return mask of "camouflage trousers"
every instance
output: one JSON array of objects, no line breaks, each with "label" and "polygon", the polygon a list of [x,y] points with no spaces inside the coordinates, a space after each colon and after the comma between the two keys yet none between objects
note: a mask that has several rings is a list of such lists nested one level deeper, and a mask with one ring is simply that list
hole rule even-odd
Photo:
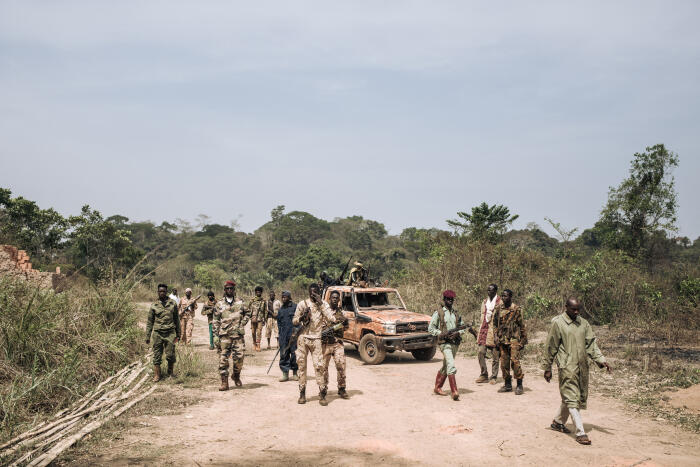
[{"label": "camouflage trousers", "polygon": [[233,370],[234,374],[240,374],[243,366],[245,346],[243,338],[232,339],[230,336],[221,336],[220,339],[219,370],[220,374],[228,377],[229,361],[230,356],[233,363]]},{"label": "camouflage trousers", "polygon": [[175,354],[175,345],[174,340],[177,334],[175,330],[169,331],[153,331],[152,337],[153,361],[153,366],[160,366],[162,362],[162,357],[165,350],[166,360],[171,363],[174,363],[176,359]]},{"label": "camouflage trousers", "polygon": [[510,369],[512,368],[514,377],[521,380],[524,376],[520,363],[519,354],[520,344],[516,341],[511,344],[500,344],[500,357],[501,369],[504,379],[510,379]]},{"label": "camouflage trousers", "polygon": [[344,346],[341,340],[337,340],[336,342],[323,345],[324,378],[324,387],[328,387],[329,373],[328,371],[330,360],[333,357],[337,373],[337,384],[338,388],[346,388],[346,361],[344,351]]},{"label": "camouflage trousers", "polygon": [[275,335],[278,335],[277,320],[274,318],[269,317],[267,320],[266,327],[266,338],[269,339],[272,337],[274,330]]},{"label": "camouflage trousers", "polygon": [[194,316],[188,312],[184,312],[180,317],[181,335],[181,342],[184,344],[191,343],[194,324]]},{"label": "camouflage trousers", "polygon": [[264,324],[264,321],[254,321],[256,322],[251,321],[251,333],[252,339],[254,343],[259,344],[261,340],[262,333],[262,329]]},{"label": "camouflage trousers", "polygon": [[323,346],[320,338],[316,339],[312,339],[305,337],[298,338],[298,346],[296,352],[296,359],[298,367],[299,385],[300,390],[306,388],[307,374],[307,354],[311,353],[315,374],[316,380],[321,391],[327,388],[326,384],[327,378],[323,358]]}]

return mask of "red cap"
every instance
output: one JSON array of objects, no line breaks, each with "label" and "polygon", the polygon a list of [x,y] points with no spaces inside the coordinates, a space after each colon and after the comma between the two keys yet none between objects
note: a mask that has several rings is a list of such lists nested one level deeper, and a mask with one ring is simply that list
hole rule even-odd
[{"label": "red cap", "polygon": [[232,280],[227,280],[224,285],[224,289],[226,287],[232,286],[235,287],[236,285],[236,283]]},{"label": "red cap", "polygon": [[443,291],[443,297],[446,298],[452,298],[452,299],[456,298],[456,293],[452,290],[448,290],[450,289]]}]

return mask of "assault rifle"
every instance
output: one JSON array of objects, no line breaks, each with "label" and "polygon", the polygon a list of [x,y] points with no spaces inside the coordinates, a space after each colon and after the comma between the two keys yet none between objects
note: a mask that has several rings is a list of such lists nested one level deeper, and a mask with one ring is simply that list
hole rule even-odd
[{"label": "assault rifle", "polygon": [[[288,342],[283,351],[286,354],[289,349],[294,342],[296,342],[301,332],[305,325],[300,325],[295,327]],[[277,358],[277,357],[282,349],[279,347],[269,366],[266,374],[268,374]]]},{"label": "assault rifle", "polygon": [[337,285],[343,285],[343,278],[347,271],[350,263],[352,261],[352,257],[351,255],[340,275],[336,281]]},{"label": "assault rifle", "polygon": [[191,304],[187,306],[183,312],[184,313],[188,311],[193,311],[195,310],[191,310],[192,305],[193,305],[201,298],[201,294],[200,294],[190,303]]},{"label": "assault rifle", "polygon": [[322,330],[321,337],[322,342],[326,342],[335,336],[335,332],[344,329],[345,325],[345,321],[341,321],[333,325],[327,327]]},{"label": "assault rifle", "polygon": [[468,332],[472,334],[477,339],[477,335],[471,324],[461,324],[454,328],[448,330],[440,334],[438,337],[446,342],[450,343],[454,343],[458,344],[461,343],[461,337],[458,333],[463,330],[468,329]]}]

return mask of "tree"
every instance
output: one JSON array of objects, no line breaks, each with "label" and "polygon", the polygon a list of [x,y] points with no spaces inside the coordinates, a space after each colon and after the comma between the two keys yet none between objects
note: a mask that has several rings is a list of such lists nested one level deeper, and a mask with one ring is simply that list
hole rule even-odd
[{"label": "tree", "polygon": [[194,270],[194,282],[203,287],[210,290],[221,286],[227,277],[227,273],[215,263],[210,262],[206,262],[195,265]]},{"label": "tree", "polygon": [[485,201],[480,205],[472,208],[471,213],[459,212],[457,214],[461,219],[447,221],[448,225],[462,235],[468,235],[476,239],[480,239],[496,242],[506,231],[509,225],[513,223],[519,216],[517,215],[511,215],[508,208],[502,205],[497,205],[489,206]]},{"label": "tree", "polygon": [[561,226],[561,223],[555,222],[550,218],[546,217],[544,219],[554,228],[557,233],[560,240],[565,243],[568,243],[579,229],[577,228],[571,229],[567,229]]},{"label": "tree", "polygon": [[650,259],[655,240],[666,238],[667,232],[676,232],[677,208],[677,195],[675,189],[675,180],[672,174],[673,169],[678,166],[678,156],[667,150],[663,144],[647,147],[643,153],[635,153],[631,163],[630,174],[617,188],[610,187],[607,203],[595,228],[600,239],[605,246],[622,250],[634,257]]},{"label": "tree", "polygon": [[294,261],[294,268],[298,275],[304,275],[310,278],[315,278],[319,276],[320,272],[324,270],[341,268],[342,260],[336,251],[332,250],[326,246],[313,244],[309,247],[305,254],[298,256]]}]

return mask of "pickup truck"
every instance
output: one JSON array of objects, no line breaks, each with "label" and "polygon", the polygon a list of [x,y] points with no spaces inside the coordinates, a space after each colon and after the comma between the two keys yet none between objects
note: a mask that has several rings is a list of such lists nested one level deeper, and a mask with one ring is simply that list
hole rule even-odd
[{"label": "pickup truck", "polygon": [[357,348],[362,359],[365,363],[374,365],[379,364],[385,359],[387,352],[408,351],[418,360],[430,361],[436,353],[436,339],[428,333],[430,317],[419,313],[408,311],[398,291],[394,288],[382,287],[373,287],[365,288],[346,286],[330,286],[324,290],[323,299],[329,301],[331,292],[336,291],[340,293],[343,312],[350,324],[345,332],[343,339]]}]

